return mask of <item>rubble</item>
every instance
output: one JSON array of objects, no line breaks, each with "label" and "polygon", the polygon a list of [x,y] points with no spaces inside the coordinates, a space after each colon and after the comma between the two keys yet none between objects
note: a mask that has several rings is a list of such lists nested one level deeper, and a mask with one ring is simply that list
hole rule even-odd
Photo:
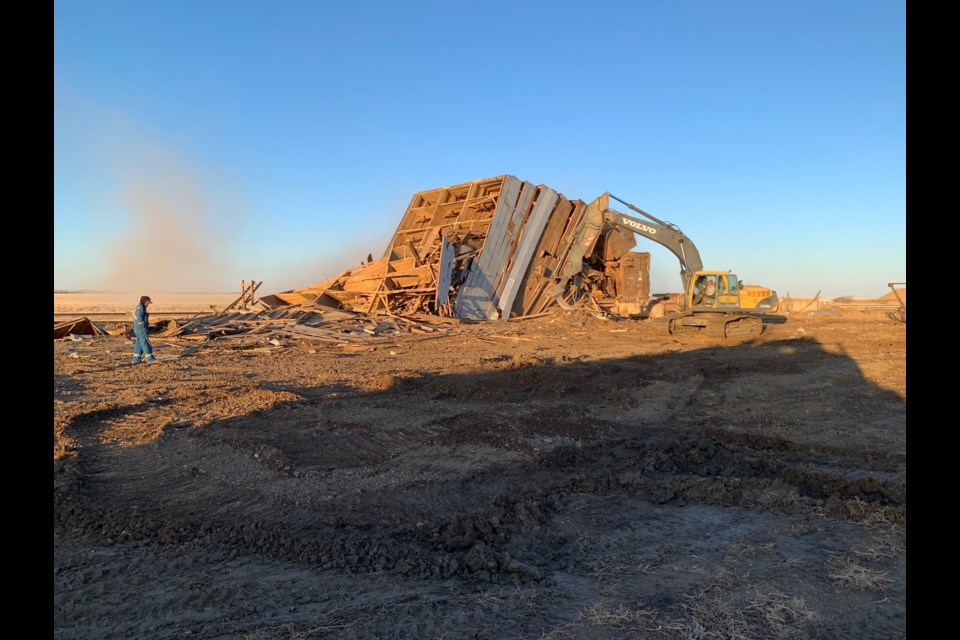
[{"label": "rubble", "polygon": [[[571,200],[548,186],[522,181],[508,174],[415,193],[384,254],[315,285],[260,297],[259,304],[266,309],[298,307],[343,309],[366,315],[423,313],[472,321],[496,320],[539,314],[558,303],[551,293],[551,276],[560,271],[586,207],[582,200]],[[623,312],[625,302],[635,314],[649,298],[649,254],[629,251],[637,242],[631,233],[610,231],[597,246],[595,265],[585,271],[573,297],[593,297],[595,305]]]},{"label": "rubble", "polygon": [[[345,349],[358,349],[347,345],[372,341],[396,333],[427,334],[446,331],[462,322],[535,318],[557,306],[552,277],[561,270],[587,205],[546,187],[505,175],[415,193],[383,255],[375,261],[371,254],[358,266],[306,288],[255,297],[261,282],[241,281],[241,296],[228,305],[187,319],[183,324],[171,319],[150,327],[156,337],[202,342],[215,338],[241,339],[251,336],[260,339],[283,337],[334,343]],[[568,298],[584,301],[595,310],[625,314],[638,313],[649,298],[649,253],[630,252],[636,241],[631,233],[606,229],[591,256],[583,256],[584,267]]]},{"label": "rubble", "polygon": [[[632,251],[637,242],[634,232],[606,225],[596,229],[596,240],[588,248],[572,247],[581,225],[587,225],[589,206],[579,199],[569,199],[554,189],[504,175],[414,193],[383,255],[376,260],[370,254],[361,264],[311,286],[262,296],[255,295],[262,282],[241,280],[241,295],[228,305],[186,319],[182,324],[171,318],[151,326],[151,333],[161,338],[203,342],[215,338],[298,339],[334,343],[343,348],[399,333],[426,334],[446,331],[460,323],[532,318],[575,305],[604,315],[658,317],[682,307],[682,294],[651,294],[649,283],[650,253]],[[55,339],[74,334],[97,335],[131,333],[125,326],[105,331],[85,317],[54,325]],[[892,294],[868,304],[849,300],[849,307],[861,309],[897,309],[905,321],[905,283],[891,283]],[[781,300],[782,311],[800,311],[822,304],[819,295],[813,300]],[[565,291],[557,286],[567,261],[576,267]],[[837,298],[832,305],[840,307],[845,301]]]},{"label": "rubble", "polygon": [[70,338],[70,336],[76,335],[99,336],[106,335],[106,332],[88,318],[82,317],[54,324],[54,339]]},{"label": "rubble", "polygon": [[225,339],[243,339],[250,336],[265,340],[285,336],[299,339],[332,343],[342,348],[352,344],[374,342],[387,336],[402,333],[426,334],[443,332],[459,325],[459,320],[452,318],[428,317],[421,315],[372,317],[361,314],[328,309],[284,308],[264,311],[238,311],[226,314],[215,314],[196,317],[181,326],[171,320],[162,327],[154,327],[158,338],[172,338],[202,342],[216,338]]}]

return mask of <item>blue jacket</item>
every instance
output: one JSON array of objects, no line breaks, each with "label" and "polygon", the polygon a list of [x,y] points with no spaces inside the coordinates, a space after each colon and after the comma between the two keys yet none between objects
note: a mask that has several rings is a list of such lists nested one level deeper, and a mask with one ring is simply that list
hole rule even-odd
[{"label": "blue jacket", "polygon": [[146,333],[149,326],[149,314],[144,304],[138,304],[134,312],[134,331],[140,330]]}]

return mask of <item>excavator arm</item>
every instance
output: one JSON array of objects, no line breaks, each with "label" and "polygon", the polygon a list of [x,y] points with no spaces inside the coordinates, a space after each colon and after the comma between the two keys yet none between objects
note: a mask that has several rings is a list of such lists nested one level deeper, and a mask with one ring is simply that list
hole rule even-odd
[{"label": "excavator arm", "polygon": [[[659,219],[625,201],[606,192],[588,205],[572,236],[549,293],[563,309],[572,309],[576,306],[568,303],[567,298],[580,295],[580,285],[576,280],[584,271],[584,259],[592,254],[605,226],[628,230],[663,246],[673,253],[680,262],[680,274],[684,292],[683,312],[670,318],[668,328],[670,333],[704,332],[725,337],[748,337],[759,335],[763,328],[762,320],[752,312],[761,308],[759,301],[755,305],[756,309],[745,311],[742,305],[741,289],[737,287],[736,292],[728,291],[725,300],[714,294],[711,300],[693,301],[693,276],[703,273],[703,265],[697,247],[677,226]],[[639,218],[616,211],[609,206],[610,197],[644,217]],[[715,277],[722,276],[735,283],[735,275],[718,272],[706,272]],[[768,296],[763,302],[776,301],[775,291],[763,290]]]},{"label": "excavator arm", "polygon": [[[605,192],[587,207],[574,233],[562,267],[558,272],[551,293],[563,307],[568,307],[562,298],[571,279],[581,272],[583,259],[592,252],[605,224],[625,229],[656,242],[671,251],[679,260],[681,269],[680,273],[685,295],[692,275],[703,268],[699,252],[694,244],[676,225],[660,220],[631,204]],[[609,208],[609,198],[616,200],[647,219],[643,220]]]},{"label": "excavator arm", "polygon": [[698,250],[692,241],[675,225],[660,220],[646,212],[606,192],[601,198],[607,195],[647,218],[647,222],[614,210],[604,206],[604,219],[612,225],[625,228],[660,244],[672,252],[680,260],[681,269],[680,273],[685,290],[691,274],[703,270],[703,266]]}]

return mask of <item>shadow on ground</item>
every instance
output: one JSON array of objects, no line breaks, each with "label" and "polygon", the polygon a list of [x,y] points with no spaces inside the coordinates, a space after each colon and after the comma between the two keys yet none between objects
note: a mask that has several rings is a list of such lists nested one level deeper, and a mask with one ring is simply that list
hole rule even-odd
[{"label": "shadow on ground", "polygon": [[[203,404],[159,403],[100,408],[76,416],[65,428],[78,445],[54,463],[55,637],[241,637],[245,638],[396,637],[516,638],[901,637],[905,632],[905,549],[906,507],[905,400],[865,379],[854,360],[825,352],[815,340],[792,340],[607,360],[502,356],[486,363],[496,370],[446,375],[377,375],[336,385],[293,386],[261,378],[262,408],[236,415],[211,414]],[[119,447],[108,438],[133,417],[162,427],[144,445]]]}]

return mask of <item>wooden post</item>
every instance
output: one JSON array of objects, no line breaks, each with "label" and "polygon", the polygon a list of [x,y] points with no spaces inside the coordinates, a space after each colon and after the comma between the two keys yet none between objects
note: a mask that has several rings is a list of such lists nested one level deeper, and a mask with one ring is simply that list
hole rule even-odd
[{"label": "wooden post", "polygon": [[[242,280],[241,283],[241,293],[239,297],[224,308],[214,314],[214,315],[218,316],[222,315],[237,305],[245,306],[244,302],[247,294],[246,290],[247,288],[247,283]],[[250,283],[250,292],[251,306],[254,298],[253,295],[256,290],[263,282],[255,283],[252,279]]]}]

